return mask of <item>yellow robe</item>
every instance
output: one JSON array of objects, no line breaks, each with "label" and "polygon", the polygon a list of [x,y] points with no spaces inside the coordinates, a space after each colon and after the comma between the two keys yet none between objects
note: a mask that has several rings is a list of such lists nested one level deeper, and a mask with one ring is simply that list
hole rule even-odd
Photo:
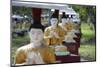
[{"label": "yellow robe", "polygon": [[[36,48],[38,49],[30,47],[30,45],[25,45],[27,46],[23,46],[18,49],[16,53],[15,62],[15,64],[21,64],[25,63],[28,55],[27,54],[27,53],[32,52],[37,52],[38,51],[43,59],[44,63],[46,64],[51,63],[55,63],[55,57],[53,49],[49,48],[50,47],[46,47]],[[33,64],[35,64],[35,57],[33,60]]]},{"label": "yellow robe", "polygon": [[[75,34],[72,34],[70,32],[73,30],[74,27],[74,24],[71,22],[66,23],[66,25],[62,25],[62,23],[59,23],[59,25],[64,31],[65,32],[65,38],[64,41],[66,41],[66,42],[71,42],[72,41],[72,42],[75,42],[73,38],[76,37]],[[70,34],[69,34],[70,33]]]},{"label": "yellow robe", "polygon": [[[65,39],[64,38],[65,33],[63,29],[59,26],[54,29],[50,26],[46,28],[44,34],[44,39],[47,46],[52,45],[58,45],[63,43],[61,42]],[[54,37],[50,37],[49,38],[50,34],[51,31],[56,32],[60,38],[56,38],[54,35]]]},{"label": "yellow robe", "polygon": [[[66,23],[66,25],[64,27],[66,30],[66,32],[70,32],[73,28],[73,23],[71,22],[70,22]],[[59,26],[63,27],[62,22],[61,24],[60,22]]]},{"label": "yellow robe", "polygon": [[73,27],[75,30],[79,30],[80,28],[80,24],[73,23]]}]

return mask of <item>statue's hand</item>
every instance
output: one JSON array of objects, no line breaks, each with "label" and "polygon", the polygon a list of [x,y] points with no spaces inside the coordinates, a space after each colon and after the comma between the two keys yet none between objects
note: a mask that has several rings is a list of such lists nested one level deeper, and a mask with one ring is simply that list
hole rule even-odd
[{"label": "statue's hand", "polygon": [[35,61],[34,53],[33,52],[29,52],[26,60],[26,64],[33,64],[33,60],[34,62],[35,63],[34,59]]},{"label": "statue's hand", "polygon": [[55,32],[53,33],[56,38],[60,38],[58,34]]},{"label": "statue's hand", "polygon": [[38,53],[36,52],[29,52],[28,58],[26,60],[27,63],[30,64],[44,64],[43,58],[41,56],[39,52]]},{"label": "statue's hand", "polygon": [[49,37],[52,37],[50,38],[54,37],[54,32],[52,30],[49,34]]}]

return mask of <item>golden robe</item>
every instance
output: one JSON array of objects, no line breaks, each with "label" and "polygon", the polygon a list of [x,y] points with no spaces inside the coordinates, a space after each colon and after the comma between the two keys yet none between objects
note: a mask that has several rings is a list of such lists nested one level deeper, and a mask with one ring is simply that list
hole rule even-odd
[{"label": "golden robe", "polygon": [[[51,63],[55,63],[55,57],[53,49],[52,49],[48,47],[34,48],[30,47],[30,45],[26,45],[26,46],[21,47],[17,50],[15,60],[15,64],[24,64],[26,61],[28,55],[26,55],[30,52],[39,52],[45,64]],[[34,58],[32,64],[35,64],[35,59],[37,58]]]},{"label": "golden robe", "polygon": [[62,23],[59,24],[60,27],[61,25],[62,29],[64,27],[66,30],[66,32],[70,32],[73,28],[73,23],[71,22],[67,22],[69,23],[65,23],[67,24],[63,26]]},{"label": "golden robe", "polygon": [[[64,31],[60,26],[57,26],[55,29],[50,26],[46,28],[44,34],[44,39],[47,46],[52,45],[57,45],[62,44],[62,42],[64,39],[65,32]],[[54,37],[56,36],[50,37],[50,32],[53,32],[51,31],[58,33],[56,34],[60,37],[58,38]]]},{"label": "golden robe", "polygon": [[79,30],[81,25],[79,23],[75,24],[77,23],[73,23],[73,27],[75,30]]}]

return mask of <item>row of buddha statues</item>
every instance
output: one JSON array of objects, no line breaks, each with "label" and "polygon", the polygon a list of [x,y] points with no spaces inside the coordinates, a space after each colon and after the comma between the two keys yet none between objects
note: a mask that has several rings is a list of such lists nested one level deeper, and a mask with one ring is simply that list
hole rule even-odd
[{"label": "row of buddha statues", "polygon": [[58,17],[54,14],[53,13],[50,19],[50,21],[51,25],[45,28],[43,32],[42,27],[42,25],[35,24],[35,25],[33,24],[30,26],[29,31],[30,43],[21,47],[18,48],[16,52],[15,59],[15,64],[18,65],[36,64],[43,64],[56,63],[56,55],[66,55],[70,53],[70,52],[67,51],[67,47],[63,44],[63,42],[66,43],[75,43],[76,41],[75,42],[74,38],[78,38],[78,36],[74,34],[76,33],[80,33],[80,24],[76,23],[74,23],[70,17],[68,18],[67,18],[65,13],[63,11],[61,19],[61,23],[57,23],[60,21],[58,21]]}]

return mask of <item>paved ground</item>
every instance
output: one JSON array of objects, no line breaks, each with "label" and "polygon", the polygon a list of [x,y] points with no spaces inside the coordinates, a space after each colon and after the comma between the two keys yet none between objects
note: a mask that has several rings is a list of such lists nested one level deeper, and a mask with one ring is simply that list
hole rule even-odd
[{"label": "paved ground", "polygon": [[89,61],[82,58],[80,59],[81,63],[83,61]]}]

